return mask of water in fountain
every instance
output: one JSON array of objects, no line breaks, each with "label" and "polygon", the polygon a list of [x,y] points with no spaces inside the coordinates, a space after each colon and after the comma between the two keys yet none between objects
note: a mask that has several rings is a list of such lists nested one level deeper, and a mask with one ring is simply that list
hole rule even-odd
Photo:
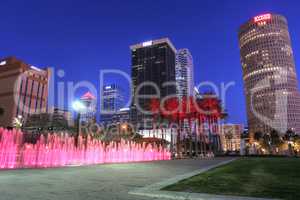
[{"label": "water in fountain", "polygon": [[9,130],[0,128],[0,169],[17,168],[33,168],[54,167],[58,167],[72,165],[83,165],[107,163],[116,163],[161,160],[170,160],[170,152],[162,146],[154,144],[138,143],[131,141],[122,140],[119,142],[112,142],[106,144],[99,140],[93,139],[89,136],[84,140],[80,135],[77,146],[75,144],[74,137],[71,137],[67,134],[48,134],[47,137],[41,135],[36,144],[23,143],[23,132],[16,130]]}]

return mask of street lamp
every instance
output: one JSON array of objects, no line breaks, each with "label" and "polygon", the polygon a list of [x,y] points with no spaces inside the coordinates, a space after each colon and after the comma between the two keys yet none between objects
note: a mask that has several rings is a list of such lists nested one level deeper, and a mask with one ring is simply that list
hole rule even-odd
[{"label": "street lamp", "polygon": [[80,129],[80,121],[81,113],[85,111],[86,109],[86,107],[81,101],[77,100],[73,102],[72,105],[73,109],[78,113],[77,118],[77,133],[79,137]]},{"label": "street lamp", "polygon": [[121,129],[124,131],[128,130],[127,129],[127,123],[126,125],[125,123],[121,125]]},{"label": "street lamp", "polygon": [[18,116],[14,118],[14,122],[13,123],[15,128],[20,129],[21,129],[23,125],[23,121],[24,121],[22,116],[20,115],[18,115]]},{"label": "street lamp", "polygon": [[75,111],[79,113],[85,110],[86,108],[86,107],[81,101],[77,100],[73,102],[72,106]]}]

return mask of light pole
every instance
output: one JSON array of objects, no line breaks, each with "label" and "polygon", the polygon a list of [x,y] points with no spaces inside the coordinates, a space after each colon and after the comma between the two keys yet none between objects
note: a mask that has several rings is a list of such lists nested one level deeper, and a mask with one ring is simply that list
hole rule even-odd
[{"label": "light pole", "polygon": [[[77,125],[77,137],[76,135],[75,140],[79,139],[78,138],[78,137],[80,133],[80,123],[81,113],[85,111],[86,109],[86,107],[81,101],[77,100],[73,102],[72,105],[73,109],[78,113],[77,116],[77,120],[76,125],[77,123],[76,127]],[[77,144],[77,141],[76,140],[76,144]]]},{"label": "light pole", "polygon": [[127,124],[125,123],[124,122],[121,126],[121,130],[124,132],[128,131],[127,130]]},{"label": "light pole", "polygon": [[21,129],[23,126],[23,121],[24,121],[22,116],[20,115],[18,115],[18,116],[14,118],[14,122],[13,123],[15,128],[17,129]]}]

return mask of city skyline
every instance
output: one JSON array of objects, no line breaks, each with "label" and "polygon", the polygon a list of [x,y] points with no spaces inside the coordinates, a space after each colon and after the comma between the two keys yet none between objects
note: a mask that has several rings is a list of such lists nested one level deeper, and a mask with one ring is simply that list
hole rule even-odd
[{"label": "city skyline", "polygon": [[[242,2],[226,3],[226,7],[237,7],[236,13],[216,13],[205,22],[208,12],[196,16],[189,14],[183,18],[191,18],[190,22],[182,23],[184,19],[174,22],[169,19],[175,16],[170,14],[162,17],[162,22],[152,23],[157,21],[146,17],[144,25],[139,24],[138,28],[143,29],[133,36],[129,31],[131,26],[127,25],[130,21],[139,22],[132,19],[134,15],[130,15],[125,19],[121,20],[124,24],[115,19],[123,13],[115,13],[116,17],[105,12],[96,12],[99,8],[114,6],[116,2],[104,5],[95,3],[95,8],[89,7],[79,12],[80,4],[75,3],[74,9],[67,10],[65,14],[61,11],[68,5],[64,4],[52,14],[51,5],[45,6],[41,10],[46,11],[42,19],[36,19],[26,27],[21,24],[35,17],[35,13],[24,16],[24,19],[7,17],[4,23],[5,30],[0,34],[1,38],[5,38],[0,56],[1,58],[14,55],[23,60],[37,66],[49,66],[65,70],[65,77],[60,80],[77,82],[83,80],[97,81],[98,71],[106,66],[123,70],[130,73],[130,45],[151,39],[169,37],[178,48],[186,47],[190,49],[195,61],[195,83],[208,80],[216,83],[234,81],[236,85],[230,88],[226,107],[229,113],[229,122],[238,123],[246,123],[246,117],[245,100],[243,94],[242,71],[240,66],[237,33],[239,26],[256,15],[271,12],[282,14],[288,19],[296,63],[296,69],[299,69],[299,40],[296,36],[300,31],[297,25],[298,14],[296,10],[297,6],[288,6],[283,3],[275,3],[267,0],[263,3],[246,3]],[[103,23],[101,16],[111,16],[112,23],[120,26],[110,26],[107,32],[92,28],[97,23]],[[60,20],[62,16],[66,17],[66,21],[61,21],[69,24],[71,28],[68,32],[67,28],[59,29],[61,26],[53,23],[53,14]],[[194,11],[203,5],[201,10],[213,7],[215,3],[196,3],[195,9],[190,8],[193,3],[189,3],[189,11]],[[58,34],[58,38],[53,38],[53,32],[46,33],[43,29],[47,24],[51,30],[63,30]],[[9,26],[9,22],[19,25],[19,31],[14,34],[8,34],[15,29]],[[175,26],[184,23],[186,29],[176,34]],[[161,3],[163,7],[168,6],[172,7],[179,2],[173,4],[167,3]],[[19,12],[25,6],[21,4],[14,9]],[[163,22],[170,20],[170,26],[162,27]],[[151,5],[143,9],[146,13],[150,13]],[[142,5],[127,3],[135,9]],[[224,3],[220,2],[216,10],[220,10]],[[216,57],[213,53],[220,55],[219,59],[211,60]],[[243,6],[249,6],[248,10],[242,10]],[[99,38],[110,36],[104,41]],[[81,21],[75,16],[82,16]],[[87,14],[91,9],[93,14]],[[75,28],[78,23],[82,26]],[[80,71],[83,67],[88,70]],[[121,35],[127,31],[128,35]],[[3,6],[9,6],[9,2]],[[198,28],[199,24],[204,28]],[[78,69],[78,74],[74,68]],[[29,4],[26,6],[35,6]],[[232,51],[223,51],[227,49]],[[251,4],[255,5],[254,9]],[[38,32],[43,34],[37,35]],[[39,51],[43,47],[43,51]]]}]

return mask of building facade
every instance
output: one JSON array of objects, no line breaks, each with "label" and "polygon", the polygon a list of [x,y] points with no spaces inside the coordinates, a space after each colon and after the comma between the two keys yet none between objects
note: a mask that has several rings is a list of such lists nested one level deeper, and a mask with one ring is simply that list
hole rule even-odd
[{"label": "building facade", "polygon": [[24,121],[30,115],[40,113],[47,112],[48,102],[48,89],[51,72],[50,68],[45,69],[41,69],[27,64],[20,60],[14,57],[8,57],[10,58],[0,59],[0,106],[4,111],[2,115],[0,115],[0,125],[5,127],[9,126],[13,126],[13,122],[16,117],[22,118]]},{"label": "building facade", "polygon": [[220,127],[220,135],[222,147],[222,150],[226,152],[227,151],[231,152],[236,151],[240,151],[241,145],[241,137],[243,130],[243,125],[239,124],[221,124]]},{"label": "building facade", "polygon": [[71,115],[72,114],[68,111],[56,108],[55,108],[50,111],[46,113],[32,114],[27,118],[22,128],[23,130],[27,132],[40,133],[45,133],[50,132],[69,131],[71,126],[73,126],[73,122],[70,121]]},{"label": "building facade", "polygon": [[[150,99],[156,97],[161,99],[168,96],[172,95],[176,95],[175,65],[175,61],[176,49],[168,38],[156,39],[158,40],[149,41],[133,45],[130,47],[131,51],[131,55],[132,69],[131,73],[132,79],[132,103],[136,110],[136,120],[142,130],[143,129],[147,128],[151,129],[153,127],[148,127],[151,123],[151,116],[149,112],[149,107]],[[151,98],[150,95],[154,95]]]},{"label": "building facade", "polygon": [[81,103],[84,105],[84,109],[80,112],[80,122],[83,123],[89,124],[91,123],[95,123],[96,121],[96,114],[97,110],[96,103],[97,105],[96,97],[90,92],[86,92],[80,99]]},{"label": "building facade", "polygon": [[121,109],[114,114],[113,113],[112,119],[113,123],[125,123],[123,122],[129,123],[130,121],[130,109],[128,108],[121,108]]},{"label": "building facade", "polygon": [[273,128],[282,134],[289,129],[300,132],[300,101],[298,88],[298,84],[291,42],[286,18],[280,15],[274,14],[265,14],[254,17],[240,27],[239,32],[239,39],[240,55],[243,73],[244,87],[244,92],[246,97],[247,115],[249,132],[252,137],[255,132],[269,133]]},{"label": "building facade", "polygon": [[74,126],[74,121],[72,112],[68,110],[59,108],[57,107],[52,107],[48,113],[53,114],[55,119],[59,120],[62,119],[67,121],[67,125],[70,127]]},{"label": "building facade", "polygon": [[105,124],[112,123],[113,121],[113,117],[124,105],[124,98],[122,90],[117,84],[109,84],[111,85],[106,85],[102,88],[101,103],[100,119],[101,123]]},{"label": "building facade", "polygon": [[187,49],[178,49],[176,55],[176,66],[175,70],[176,78],[176,89],[177,95],[180,99],[181,98],[185,96],[193,96],[194,91],[194,83],[193,70],[194,66],[193,65],[193,59],[191,54],[189,50]]}]

